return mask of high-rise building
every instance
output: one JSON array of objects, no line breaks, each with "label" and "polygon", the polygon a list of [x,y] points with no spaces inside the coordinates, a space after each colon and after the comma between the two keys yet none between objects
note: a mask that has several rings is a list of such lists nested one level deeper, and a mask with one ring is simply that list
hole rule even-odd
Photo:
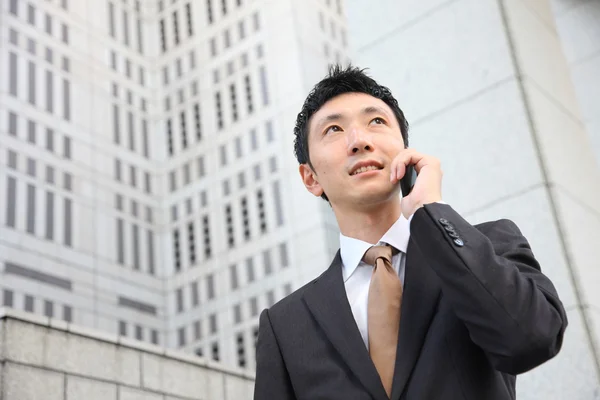
[{"label": "high-rise building", "polygon": [[337,230],[326,202],[306,202],[310,196],[301,185],[293,155],[293,124],[305,93],[325,72],[328,63],[346,60],[346,31],[341,1],[163,0],[109,0],[95,1],[53,0],[7,0],[0,3],[0,61],[3,73],[0,89],[0,304],[168,347],[179,348],[236,366],[253,368],[259,311],[284,297],[327,266],[337,246]]}]

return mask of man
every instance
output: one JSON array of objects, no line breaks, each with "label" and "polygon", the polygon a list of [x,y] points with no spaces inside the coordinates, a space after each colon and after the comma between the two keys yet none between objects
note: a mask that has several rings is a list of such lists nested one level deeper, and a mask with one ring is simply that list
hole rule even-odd
[{"label": "man", "polygon": [[[515,399],[515,377],[541,364],[558,354],[568,320],[552,282],[543,274],[526,240],[513,222],[505,219],[473,226],[441,199],[442,170],[437,159],[408,148],[408,123],[391,93],[357,68],[336,66],[310,93],[297,119],[295,148],[302,180],[309,192],[330,202],[340,229],[340,248],[329,268],[318,278],[261,313],[257,350],[255,400],[322,399],[474,399],[478,400]],[[411,164],[418,174],[412,191],[400,200],[399,180]]]}]

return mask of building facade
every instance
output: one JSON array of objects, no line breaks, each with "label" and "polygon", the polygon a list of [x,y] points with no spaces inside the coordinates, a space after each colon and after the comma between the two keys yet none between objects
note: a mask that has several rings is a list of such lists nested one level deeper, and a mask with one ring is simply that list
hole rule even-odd
[{"label": "building facade", "polygon": [[337,229],[325,202],[311,202],[300,182],[293,154],[293,124],[305,93],[325,72],[329,62],[346,61],[347,35],[341,3],[286,1],[214,0],[193,1],[152,1],[116,0],[85,2],[69,0],[6,0],[0,6],[0,63],[4,72],[0,89],[0,284],[2,305],[193,353],[252,370],[259,313],[326,268],[337,245]]}]

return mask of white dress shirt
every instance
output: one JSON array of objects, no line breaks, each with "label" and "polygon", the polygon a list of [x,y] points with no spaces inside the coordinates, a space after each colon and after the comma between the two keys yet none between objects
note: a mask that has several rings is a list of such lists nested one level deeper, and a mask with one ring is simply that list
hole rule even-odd
[{"label": "white dress shirt", "polygon": [[[368,350],[368,337],[367,314],[368,294],[373,268],[362,261],[365,252],[373,245],[358,239],[347,237],[340,233],[340,249],[343,268],[343,278],[349,303],[360,333]],[[401,215],[398,219],[383,236],[376,245],[388,244],[400,251],[392,259],[392,265],[398,274],[402,284],[404,286],[405,263],[405,257],[410,234],[409,221]]]}]

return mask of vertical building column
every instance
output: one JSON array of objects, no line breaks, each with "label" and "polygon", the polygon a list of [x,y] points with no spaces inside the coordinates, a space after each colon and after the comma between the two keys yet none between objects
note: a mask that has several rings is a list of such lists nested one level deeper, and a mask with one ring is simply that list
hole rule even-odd
[{"label": "vertical building column", "polygon": [[600,174],[588,135],[582,118],[571,77],[568,63],[562,48],[551,7],[550,1],[516,0],[497,0],[506,32],[519,88],[550,208],[551,217],[559,235],[559,242],[574,290],[578,308],[581,313],[584,328],[589,339],[597,371],[599,373],[600,326],[600,270],[597,266],[598,248],[600,241]]}]

